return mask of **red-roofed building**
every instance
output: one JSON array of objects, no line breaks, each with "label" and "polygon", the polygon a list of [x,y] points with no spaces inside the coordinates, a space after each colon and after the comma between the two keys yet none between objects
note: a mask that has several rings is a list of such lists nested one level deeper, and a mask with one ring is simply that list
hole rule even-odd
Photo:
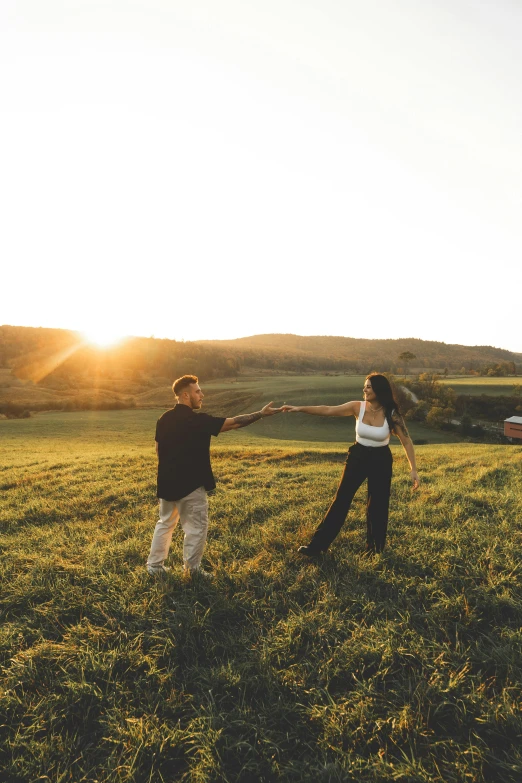
[{"label": "red-roofed building", "polygon": [[517,438],[522,439],[522,416],[512,416],[504,421],[504,436],[511,438]]}]

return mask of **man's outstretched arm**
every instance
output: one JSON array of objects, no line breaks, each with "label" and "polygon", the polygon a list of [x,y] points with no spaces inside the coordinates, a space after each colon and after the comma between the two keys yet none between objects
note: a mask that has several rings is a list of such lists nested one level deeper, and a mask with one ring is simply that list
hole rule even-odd
[{"label": "man's outstretched arm", "polygon": [[220,432],[224,432],[245,427],[267,416],[270,416],[280,412],[280,408],[272,408],[272,402],[270,402],[259,411],[230,418],[226,418],[224,423],[221,428]]}]

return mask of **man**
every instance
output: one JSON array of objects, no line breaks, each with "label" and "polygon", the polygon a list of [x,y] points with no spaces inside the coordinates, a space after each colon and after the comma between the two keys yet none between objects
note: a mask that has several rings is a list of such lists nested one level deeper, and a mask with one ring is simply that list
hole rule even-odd
[{"label": "man", "polygon": [[174,381],[173,389],[177,402],[174,408],[165,412],[156,423],[156,450],[158,457],[158,481],[159,519],[156,525],[147,562],[147,572],[152,575],[162,575],[169,570],[163,564],[168,555],[173,531],[179,520],[184,531],[183,559],[185,574],[207,576],[200,565],[207,537],[208,521],[208,507],[207,492],[216,488],[210,461],[210,438],[219,434],[247,426],[262,418],[280,412],[268,403],[260,411],[231,418],[217,417],[202,413],[194,413],[201,408],[204,396],[196,376],[186,375]]}]

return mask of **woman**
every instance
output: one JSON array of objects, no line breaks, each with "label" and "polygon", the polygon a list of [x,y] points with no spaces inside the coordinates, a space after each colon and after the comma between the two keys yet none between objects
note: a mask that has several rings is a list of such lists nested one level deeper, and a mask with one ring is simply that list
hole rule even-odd
[{"label": "woman", "polygon": [[364,401],[353,401],[337,406],[282,406],[284,412],[297,412],[325,416],[356,416],[356,442],[350,447],[343,475],[333,503],[307,546],[301,546],[298,551],[305,556],[313,557],[325,552],[338,534],[345,520],[354,495],[366,478],[368,482],[367,523],[367,538],[366,551],[369,555],[383,551],[385,543],[392,472],[392,455],[388,444],[392,433],[399,438],[408,458],[411,471],[410,475],[415,490],[419,485],[413,445],[388,379],[384,375],[373,373],[366,378],[363,389]]}]

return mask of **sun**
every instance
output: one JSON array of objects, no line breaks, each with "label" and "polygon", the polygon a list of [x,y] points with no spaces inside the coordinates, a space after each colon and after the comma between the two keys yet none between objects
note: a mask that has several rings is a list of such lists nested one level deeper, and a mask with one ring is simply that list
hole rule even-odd
[{"label": "sun", "polygon": [[101,327],[85,330],[82,333],[83,337],[85,341],[99,348],[108,348],[114,346],[122,340],[124,336],[121,332],[116,332],[108,328]]}]

